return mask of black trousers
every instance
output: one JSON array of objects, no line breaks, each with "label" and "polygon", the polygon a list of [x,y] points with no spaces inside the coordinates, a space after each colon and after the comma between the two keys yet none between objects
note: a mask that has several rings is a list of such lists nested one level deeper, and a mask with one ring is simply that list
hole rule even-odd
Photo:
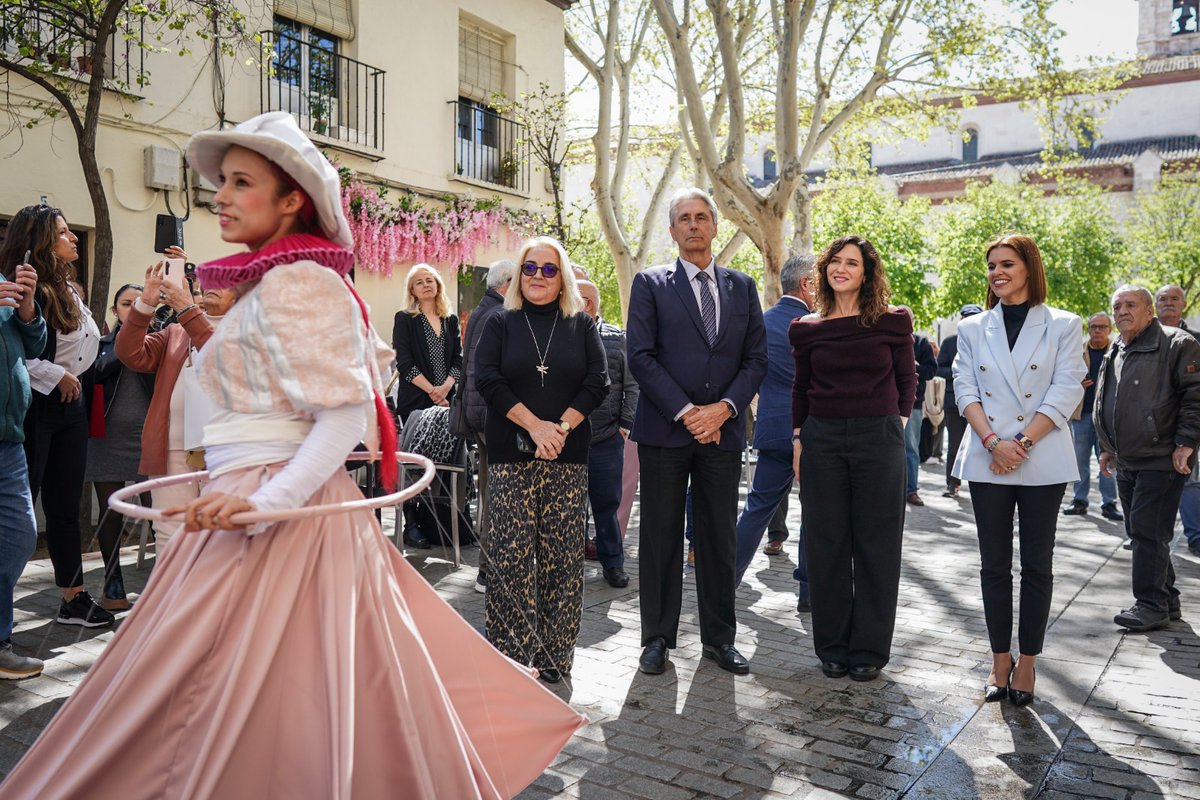
[{"label": "black trousers", "polygon": [[1119,497],[1124,511],[1127,534],[1132,541],[1132,591],[1137,602],[1161,613],[1168,612],[1169,606],[1178,604],[1180,592],[1175,588],[1175,574],[1169,551],[1174,532],[1174,525],[1187,476],[1172,470],[1122,470],[1117,471],[1116,479]]},{"label": "black trousers", "polygon": [[836,661],[855,666],[885,666],[889,660],[896,614],[905,508],[906,471],[904,433],[898,415],[864,418],[809,418],[803,427],[800,478],[803,526],[812,610],[812,637],[817,656],[823,661]]},{"label": "black trousers", "polygon": [[66,403],[61,402],[58,392],[54,390],[49,396],[34,392],[31,409],[27,418],[25,447],[28,465],[31,493],[35,504],[40,494],[45,518],[47,547],[54,568],[56,585],[62,589],[83,585],[81,531],[79,521],[81,500],[87,460],[88,422],[82,398]]},{"label": "black trousers", "polygon": [[947,430],[947,442],[945,456],[946,484],[948,488],[960,486],[961,481],[952,475],[953,466],[963,437],[967,426],[965,418],[960,415],[951,397],[946,398],[944,424]]},{"label": "black trousers", "polygon": [[692,491],[696,583],[702,644],[713,645],[733,644],[736,630],[734,603],[735,581],[736,520],[742,453],[694,443],[673,449],[639,444],[641,499],[639,545],[642,645],[657,636],[665,639],[669,648],[675,648],[682,597],[682,572],[684,537],[685,499],[690,479]]},{"label": "black trousers", "polygon": [[1034,657],[1042,651],[1052,596],[1053,576],[1052,563],[1058,515],[1066,484],[1034,486],[1008,485],[971,481],[970,489],[978,536],[981,559],[981,589],[992,652],[999,653],[1011,652],[1013,617],[1013,584],[1012,569],[1014,526],[1014,511],[1019,512],[1019,531],[1021,572],[1018,632],[1019,652]]}]

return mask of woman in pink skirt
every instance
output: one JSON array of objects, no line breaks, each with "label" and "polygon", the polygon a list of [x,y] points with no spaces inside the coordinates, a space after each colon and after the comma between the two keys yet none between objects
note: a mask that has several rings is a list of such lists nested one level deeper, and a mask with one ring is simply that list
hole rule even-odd
[{"label": "woman in pink skirt", "polygon": [[205,288],[233,287],[241,296],[197,358],[200,383],[220,408],[205,430],[206,457],[213,481],[184,511],[186,526],[160,560],[144,593],[101,658],[0,788],[0,798],[374,798],[500,798],[513,796],[539,775],[584,720],[521,668],[498,653],[454,612],[388,542],[370,510],[239,528],[230,518],[242,511],[267,512],[355,500],[362,497],[341,465],[358,442],[383,440],[383,477],[395,476],[394,431],[383,431],[381,372],[392,355],[367,321],[365,308],[344,278],[353,265],[352,241],[340,201],[339,176],[285,112],[251,118],[230,131],[198,133],[187,148],[190,164],[221,188],[216,197],[223,240],[246,245],[249,251],[200,266],[199,277]]}]

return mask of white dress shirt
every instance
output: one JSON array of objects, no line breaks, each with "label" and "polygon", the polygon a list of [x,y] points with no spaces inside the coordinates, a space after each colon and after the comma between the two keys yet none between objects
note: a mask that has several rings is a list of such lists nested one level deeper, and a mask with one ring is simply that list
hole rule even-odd
[{"label": "white dress shirt", "polygon": [[696,299],[698,308],[703,316],[703,306],[701,293],[707,287],[715,303],[717,326],[717,330],[720,331],[721,311],[720,296],[717,285],[717,278],[715,270],[715,257],[703,270],[711,278],[705,283],[695,278],[702,270],[699,266],[680,258],[689,280],[689,284]]},{"label": "white dress shirt", "polygon": [[81,317],[80,327],[70,332],[56,331],[56,348],[54,360],[30,359],[26,362],[31,388],[47,396],[55,389],[65,373],[69,372],[77,378],[93,365],[98,353],[100,333],[94,321],[90,310],[72,288],[72,296],[79,309]]}]

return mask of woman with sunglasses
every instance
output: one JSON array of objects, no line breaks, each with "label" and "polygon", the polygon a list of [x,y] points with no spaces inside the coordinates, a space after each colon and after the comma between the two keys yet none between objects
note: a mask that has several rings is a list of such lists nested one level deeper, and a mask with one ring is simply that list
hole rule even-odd
[{"label": "woman with sunglasses", "polygon": [[543,681],[556,684],[570,670],[581,620],[588,448],[591,434],[587,417],[606,398],[607,359],[593,320],[586,312],[563,246],[556,239],[541,237],[527,241],[520,252],[518,282],[505,294],[504,312],[488,320],[476,352],[475,383],[488,405],[486,443],[489,459],[490,522],[486,627],[489,640],[510,658],[537,668]]},{"label": "woman with sunglasses", "polygon": [[[416,264],[410,269],[407,281],[407,307],[395,314],[393,330],[393,348],[396,354],[396,368],[400,375],[396,412],[403,424],[412,412],[436,406],[447,406],[461,377],[463,357],[458,318],[450,313],[443,281],[439,273],[428,264]],[[430,549],[430,541],[417,525],[415,513],[417,501],[411,501],[404,506],[405,521],[404,541],[407,546],[419,549]]]}]

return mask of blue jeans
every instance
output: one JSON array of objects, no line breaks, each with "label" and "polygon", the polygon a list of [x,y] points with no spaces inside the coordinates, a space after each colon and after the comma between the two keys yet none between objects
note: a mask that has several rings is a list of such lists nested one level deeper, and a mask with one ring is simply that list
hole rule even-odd
[{"label": "blue jeans", "polygon": [[923,416],[923,411],[919,405],[914,407],[905,427],[904,432],[907,476],[906,495],[918,491],[919,443]]},{"label": "blue jeans", "polygon": [[1180,502],[1179,513],[1186,539],[1189,544],[1200,542],[1200,479],[1200,464],[1198,464],[1186,481]]},{"label": "blue jeans", "polygon": [[601,566],[605,569],[622,567],[624,561],[621,534],[617,518],[617,511],[621,502],[625,438],[618,432],[609,438],[591,445],[588,458],[588,495],[595,523],[597,555]]},{"label": "blue jeans", "polygon": [[[1074,483],[1073,500],[1087,506],[1090,487],[1091,461],[1094,452],[1098,456],[1098,437],[1090,414],[1081,419],[1071,421],[1075,452],[1080,479]],[[1117,491],[1114,478],[1098,473],[1100,495],[1104,505],[1116,503]]]},{"label": "blue jeans", "polygon": [[36,546],[36,522],[28,480],[26,456],[22,443],[0,442],[0,642],[7,641],[11,635],[13,623],[13,595],[16,584]]},{"label": "blue jeans", "polygon": [[[792,450],[759,450],[752,486],[736,525],[737,547],[735,561],[735,580],[739,585],[761,542],[765,531],[772,517],[793,486]],[[803,528],[798,537],[799,547],[795,577],[800,583],[800,597],[806,600],[808,596],[808,583],[803,538]]]}]

